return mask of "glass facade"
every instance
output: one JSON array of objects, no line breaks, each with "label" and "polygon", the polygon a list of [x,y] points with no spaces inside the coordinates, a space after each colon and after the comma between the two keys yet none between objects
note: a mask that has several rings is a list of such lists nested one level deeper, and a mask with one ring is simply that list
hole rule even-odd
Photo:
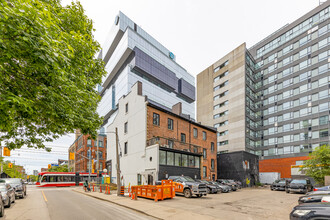
[{"label": "glass facade", "polygon": [[[260,43],[249,51],[255,55],[256,61],[255,70],[247,70],[247,78],[250,72],[254,72],[256,77],[247,80],[247,133],[251,133],[247,137],[247,148],[253,149],[256,154],[263,156],[269,156],[312,151],[316,147],[323,144],[329,144],[330,84],[330,37],[329,8],[328,6],[277,37],[273,36],[272,41],[269,37],[266,44]],[[250,81],[256,86],[252,89]]]}]

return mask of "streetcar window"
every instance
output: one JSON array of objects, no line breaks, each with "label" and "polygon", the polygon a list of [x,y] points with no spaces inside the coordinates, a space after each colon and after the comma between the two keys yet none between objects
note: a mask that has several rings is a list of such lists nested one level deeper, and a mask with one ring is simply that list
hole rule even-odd
[{"label": "streetcar window", "polygon": [[49,176],[49,182],[57,182],[57,176]]},{"label": "streetcar window", "polygon": [[61,176],[57,176],[57,182],[63,182],[63,178],[65,177]]},{"label": "streetcar window", "polygon": [[49,182],[47,180],[47,176],[43,176],[42,178],[42,182]]}]

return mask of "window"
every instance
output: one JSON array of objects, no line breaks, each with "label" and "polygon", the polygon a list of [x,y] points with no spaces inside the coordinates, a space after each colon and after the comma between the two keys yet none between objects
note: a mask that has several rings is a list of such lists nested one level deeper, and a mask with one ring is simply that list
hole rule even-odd
[{"label": "window", "polygon": [[128,110],[128,103],[126,103],[125,107],[125,111],[127,114]]},{"label": "window", "polygon": [[128,131],[128,122],[125,122],[124,127],[124,133],[127,133]]},{"label": "window", "polygon": [[188,155],[182,154],[182,165],[183,167],[187,167],[188,165]]},{"label": "window", "polygon": [[319,134],[320,138],[324,137],[328,137],[328,129],[323,129],[321,130],[320,131],[320,136]]},{"label": "window", "polygon": [[223,97],[228,94],[228,91],[226,91],[218,95],[214,96],[214,101],[222,97]]},{"label": "window", "polygon": [[173,167],[174,163],[174,153],[172,152],[167,152],[167,164],[165,165],[172,165]]},{"label": "window", "polygon": [[99,159],[103,159],[103,152],[102,151],[98,151],[99,157]]},{"label": "window", "polygon": [[137,174],[137,183],[138,185],[142,185],[142,178],[141,174]]},{"label": "window", "polygon": [[168,128],[169,130],[173,130],[173,120],[169,118],[168,119]]},{"label": "window", "polygon": [[327,115],[325,116],[323,116],[319,118],[319,123],[320,125],[324,125],[328,124],[329,116]]},{"label": "window", "polygon": [[204,147],[203,149],[203,159],[206,159],[207,157],[207,151]]},{"label": "window", "polygon": [[227,85],[228,85],[228,80],[223,83],[215,87],[214,86],[214,91],[216,91],[221,88],[222,88]]},{"label": "window", "polygon": [[124,147],[124,154],[126,155],[128,151],[128,142],[125,142]]},{"label": "window", "polygon": [[181,159],[181,154],[179,153],[175,153],[175,164],[173,165],[178,166],[182,166]]},{"label": "window", "polygon": [[153,124],[159,126],[160,124],[160,118],[159,114],[155,113],[153,113]]},{"label": "window", "polygon": [[103,147],[103,141],[99,141],[99,147]]},{"label": "window", "polygon": [[166,151],[164,151],[160,150],[159,153],[159,164],[162,165],[166,165]]},{"label": "window", "polygon": [[211,151],[213,154],[214,150],[214,142],[211,142]]},{"label": "window", "polygon": [[228,144],[228,140],[220,142],[218,142],[219,146],[223,146]]},{"label": "window", "polygon": [[225,72],[218,76],[214,78],[214,82],[215,82],[228,75],[228,71]]},{"label": "window", "polygon": [[193,134],[194,138],[197,138],[198,136],[198,132],[197,128],[193,128]]},{"label": "window", "polygon": [[87,145],[91,145],[90,146],[92,145],[92,140],[90,139],[87,140]]},{"label": "window", "polygon": [[172,140],[168,140],[168,147],[172,149],[173,149],[174,143],[174,141]]},{"label": "window", "polygon": [[221,132],[217,135],[220,136],[224,136],[228,134],[228,130]]},{"label": "window", "polygon": [[214,170],[215,166],[215,162],[214,159],[211,159],[211,170]]},{"label": "window", "polygon": [[228,59],[227,61],[223,63],[219,66],[214,69],[214,72],[216,72],[224,67],[228,65]]},{"label": "window", "polygon": [[203,133],[203,140],[206,140],[207,136],[205,131],[201,132]]},{"label": "window", "polygon": [[183,133],[181,133],[181,142],[186,142],[186,135]]},{"label": "window", "polygon": [[207,176],[207,167],[205,166],[203,166],[203,178],[206,178]]},{"label": "window", "polygon": [[218,109],[218,108],[228,105],[228,100],[226,101],[214,106],[214,110]]},{"label": "window", "polygon": [[200,168],[200,157],[197,157],[196,155],[195,160],[195,168]]}]

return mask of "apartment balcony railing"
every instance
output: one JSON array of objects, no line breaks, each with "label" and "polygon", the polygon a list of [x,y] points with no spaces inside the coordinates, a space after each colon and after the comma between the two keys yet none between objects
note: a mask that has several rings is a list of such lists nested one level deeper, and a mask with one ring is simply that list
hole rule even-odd
[{"label": "apartment balcony railing", "polygon": [[173,139],[162,137],[154,137],[150,139],[148,139],[146,145],[147,147],[150,146],[157,144],[159,144],[160,147],[168,148],[178,150],[189,152],[197,154],[203,154],[203,148],[200,146],[187,143],[179,141],[175,139]]}]

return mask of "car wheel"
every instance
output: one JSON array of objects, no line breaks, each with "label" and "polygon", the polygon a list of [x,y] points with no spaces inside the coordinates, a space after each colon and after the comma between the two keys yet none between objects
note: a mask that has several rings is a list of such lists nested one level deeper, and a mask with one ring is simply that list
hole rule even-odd
[{"label": "car wheel", "polygon": [[184,192],[184,196],[187,198],[191,198],[192,194],[190,189],[185,189]]},{"label": "car wheel", "polygon": [[27,194],[25,190],[24,194],[26,197]]},{"label": "car wheel", "polygon": [[22,196],[19,197],[22,199],[24,199],[25,196],[23,192]]},{"label": "car wheel", "polygon": [[308,191],[308,189],[305,189],[303,192],[305,195]]},{"label": "car wheel", "polygon": [[9,197],[8,205],[5,207],[10,208],[11,206],[11,199]]},{"label": "car wheel", "polygon": [[202,195],[200,194],[196,194],[197,198],[202,197]]},{"label": "car wheel", "polygon": [[290,193],[290,190],[286,190],[286,193]]},{"label": "car wheel", "polygon": [[15,203],[16,199],[15,195],[14,197],[13,195],[13,199],[12,203]]},{"label": "car wheel", "polygon": [[273,191],[274,189],[271,187],[270,189]]},{"label": "car wheel", "polygon": [[209,188],[207,188],[207,194],[210,194],[211,192]]},{"label": "car wheel", "polygon": [[1,217],[5,216],[4,215],[4,205],[2,203],[0,216]]}]

